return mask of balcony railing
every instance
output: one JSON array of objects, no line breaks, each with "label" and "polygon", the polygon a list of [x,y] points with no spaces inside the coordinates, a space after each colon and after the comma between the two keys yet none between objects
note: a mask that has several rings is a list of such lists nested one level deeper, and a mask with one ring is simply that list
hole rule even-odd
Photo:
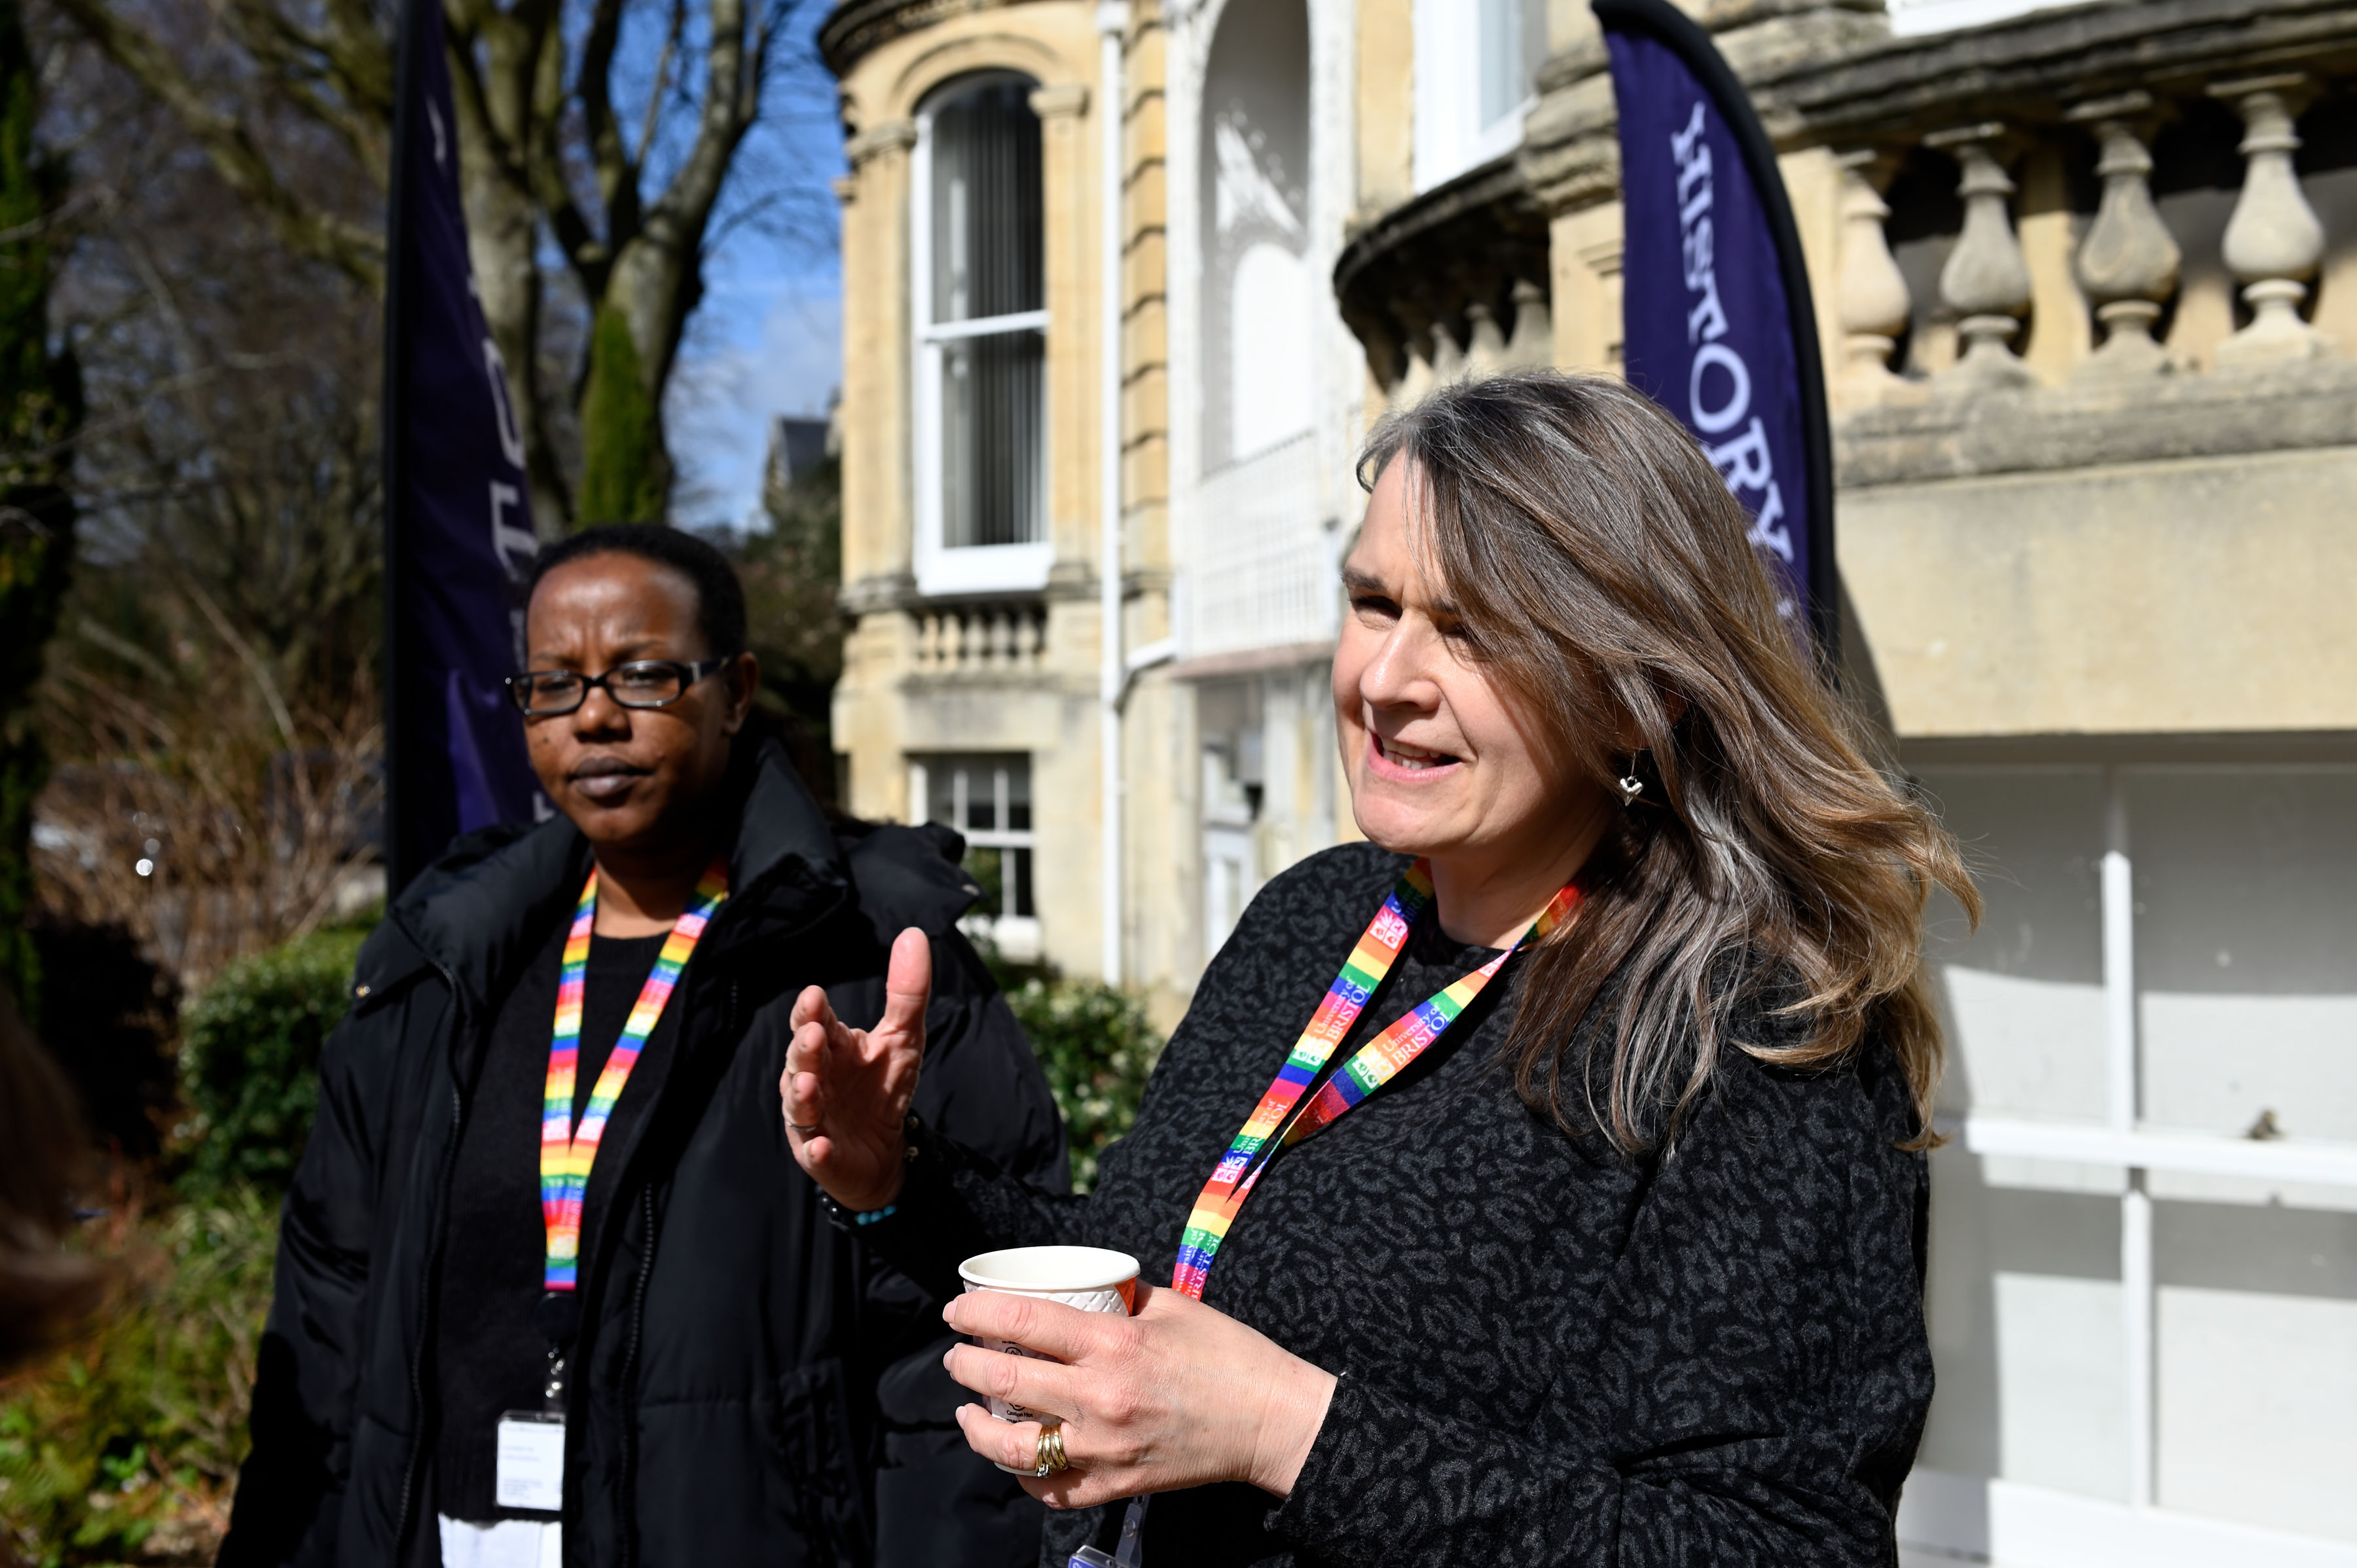
[{"label": "balcony railing", "polygon": [[[1836,386],[1845,407],[2075,383],[2112,388],[2174,374],[2282,365],[2322,358],[2333,346],[2307,316],[2327,253],[2327,235],[2294,159],[2302,145],[2297,117],[2320,100],[2321,84],[2296,71],[2120,91],[2067,106],[2059,121],[2022,125],[1994,119],[1929,132],[1910,146],[1889,144],[1843,154],[1843,241],[1833,304],[1844,347]],[[2078,233],[2064,272],[2039,283],[2021,235],[2020,171],[2038,163],[2047,211],[2074,186],[2098,185],[2092,213],[2066,209]],[[1885,196],[1909,203],[1900,227],[1921,237],[1935,209],[1951,201],[1962,218],[1925,301],[1891,248],[1893,211]],[[2182,199],[2176,228],[2155,198],[2156,148],[2174,154],[2166,187],[2179,197],[2232,196],[2222,231],[2201,220],[2202,201]],[[2031,331],[2059,338],[2062,349],[2025,359],[2024,340]],[[2240,159],[2240,189],[2215,187],[2222,161]],[[2188,308],[2189,257],[2209,309]]]},{"label": "balcony railing", "polygon": [[922,606],[909,612],[915,627],[913,666],[924,674],[1012,674],[1039,671],[1043,665],[1047,642],[1047,617],[1044,604],[1037,600]]}]

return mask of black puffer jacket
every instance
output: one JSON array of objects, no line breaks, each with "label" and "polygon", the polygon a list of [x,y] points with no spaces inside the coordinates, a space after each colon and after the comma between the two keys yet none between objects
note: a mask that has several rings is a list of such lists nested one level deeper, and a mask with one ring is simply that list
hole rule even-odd
[{"label": "black puffer jacket", "polygon": [[[1021,1031],[954,923],[974,897],[947,832],[887,827],[838,835],[770,744],[748,760],[727,899],[694,955],[670,1006],[681,1010],[677,1048],[652,1107],[595,1163],[580,1276],[583,1317],[567,1438],[565,1560],[568,1565],[1008,1563],[1037,1552],[1038,1508],[965,1449],[951,1416],[961,1397],[940,1369],[942,1335],[934,1304],[825,1219],[785,1144],[777,1093],[794,996],[817,983],[855,1026],[880,1017],[889,938],[909,924],[932,933],[936,978],[919,1112],[1044,1185],[1065,1185],[1062,1125]],[[274,1305],[262,1349],[248,1459],[221,1563],[387,1568],[436,1562],[430,1320],[451,1161],[484,1037],[506,987],[570,908],[588,867],[586,841],[564,820],[468,840],[403,894],[359,957],[352,1009],[324,1055],[318,1118],[285,1208]]]}]

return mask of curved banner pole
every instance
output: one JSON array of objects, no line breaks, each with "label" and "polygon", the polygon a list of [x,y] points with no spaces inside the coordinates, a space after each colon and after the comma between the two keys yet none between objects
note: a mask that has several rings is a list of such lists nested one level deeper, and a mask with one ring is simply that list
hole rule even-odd
[{"label": "curved banner pole", "polygon": [[1752,521],[1751,541],[1785,592],[1784,613],[1811,631],[1825,670],[1838,664],[1832,452],[1822,358],[1803,255],[1773,147],[1744,89],[1705,30],[1668,0],[1590,0],[1605,32],[1618,108],[1624,221],[1624,360],[1630,382],[1674,413],[1700,441]]}]

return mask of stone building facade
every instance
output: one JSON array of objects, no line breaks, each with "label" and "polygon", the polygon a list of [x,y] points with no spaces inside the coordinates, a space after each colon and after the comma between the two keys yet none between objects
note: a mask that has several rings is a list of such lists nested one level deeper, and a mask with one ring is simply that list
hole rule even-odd
[{"label": "stone building facade", "polygon": [[[1931,1314],[1942,1389],[1899,1529],[1908,1552],[2028,1564],[2357,1562],[2357,5],[2286,0],[1688,0],[1752,90],[1783,156],[1834,391],[1846,685],[1977,856],[1990,912],[1977,935],[1943,910],[1935,951],[1956,1050],[1935,1184]],[[856,811],[967,830],[1004,949],[1142,988],[1168,1020],[1253,890],[1286,864],[1351,832],[1326,693],[1338,556],[1361,505],[1351,458],[1373,420],[1448,379],[1521,364],[1617,369],[1620,246],[1613,102],[1600,38],[1579,0],[845,0],[822,29],[846,119],[844,606],[853,623],[835,722]]]}]

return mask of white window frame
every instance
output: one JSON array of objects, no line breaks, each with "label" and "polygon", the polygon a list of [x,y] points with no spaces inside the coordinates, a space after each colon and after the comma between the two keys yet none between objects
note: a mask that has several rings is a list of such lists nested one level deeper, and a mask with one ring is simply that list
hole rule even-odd
[{"label": "white window frame", "polygon": [[[951,827],[962,835],[969,848],[1029,852],[1035,910],[1038,907],[1036,830],[1007,828],[1011,801],[1011,771],[1003,762],[992,772],[993,822],[1003,825],[992,830],[967,828],[971,770],[961,768],[952,776]],[[1042,930],[1039,917],[1012,914],[1003,905],[997,912],[986,912],[977,905],[959,923],[970,936],[989,938],[1005,958],[1017,962],[1036,961],[1042,954]],[[921,756],[908,760],[912,816],[921,822],[931,821],[930,786],[931,762]],[[1011,879],[1002,867],[1002,896],[1012,897]],[[1035,798],[1033,821],[1037,822],[1037,802]]]},{"label": "white window frame", "polygon": [[1415,0],[1413,17],[1414,81],[1412,136],[1414,187],[1420,195],[1475,167],[1515,150],[1521,143],[1525,118],[1536,102],[1535,90],[1496,122],[1480,124],[1481,45],[1478,25],[1467,27],[1469,14],[1478,18],[1480,11],[1468,0]]},{"label": "white window frame", "polygon": [[[1046,308],[939,325],[932,323],[932,107],[919,111],[911,162],[910,207],[913,373],[912,466],[915,483],[913,565],[919,593],[925,596],[1042,590],[1053,563],[1053,542],[1049,539],[1021,544],[949,547],[942,542],[942,382],[943,345],[963,338],[1025,329],[1037,329],[1045,339],[1049,319]],[[1051,440],[1051,427],[1043,405],[1040,422],[1043,444]],[[960,78],[951,92],[974,84],[974,78]],[[993,72],[988,75],[1028,81],[1017,72]],[[1043,451],[1042,481],[1053,467]],[[1049,394],[1043,376],[1042,404]]]}]

